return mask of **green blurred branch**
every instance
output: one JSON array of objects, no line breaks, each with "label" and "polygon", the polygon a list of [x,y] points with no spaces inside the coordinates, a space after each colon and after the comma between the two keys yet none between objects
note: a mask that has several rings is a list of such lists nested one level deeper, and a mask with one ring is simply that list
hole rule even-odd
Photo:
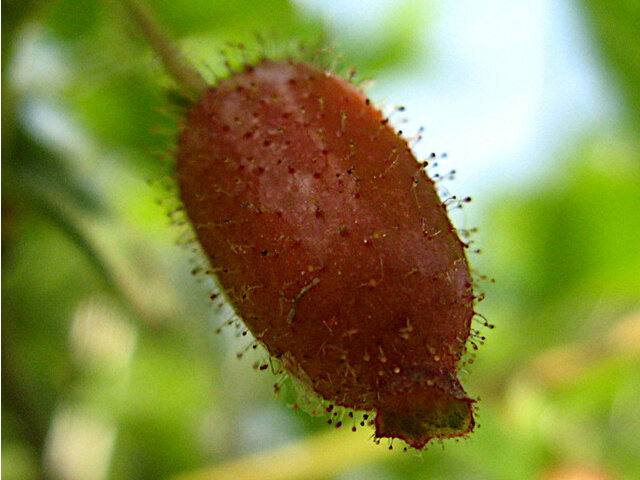
[{"label": "green blurred branch", "polygon": [[170,480],[225,480],[229,479],[240,480],[292,480],[303,479],[308,480],[332,477],[347,469],[390,457],[385,447],[375,445],[370,438],[371,430],[364,428],[355,433],[345,430],[324,432],[300,441],[296,441],[279,448],[232,460],[221,464],[172,477]]}]

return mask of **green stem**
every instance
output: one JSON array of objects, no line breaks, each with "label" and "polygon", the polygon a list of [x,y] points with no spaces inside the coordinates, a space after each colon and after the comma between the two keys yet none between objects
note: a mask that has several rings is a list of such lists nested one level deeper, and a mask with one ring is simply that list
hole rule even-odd
[{"label": "green stem", "polygon": [[209,89],[209,85],[191,63],[186,60],[176,45],[165,33],[160,25],[140,0],[123,0],[124,4],[128,7],[133,17],[145,36],[152,49],[159,55],[166,70],[192,100],[197,100]]}]

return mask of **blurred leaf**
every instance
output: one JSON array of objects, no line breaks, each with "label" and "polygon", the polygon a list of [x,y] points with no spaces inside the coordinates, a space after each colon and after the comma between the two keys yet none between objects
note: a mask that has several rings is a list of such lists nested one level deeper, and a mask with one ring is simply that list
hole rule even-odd
[{"label": "blurred leaf", "polygon": [[591,27],[599,42],[601,50],[607,62],[612,68],[612,73],[616,76],[621,89],[625,97],[631,116],[636,124],[636,128],[640,128],[640,47],[640,3],[636,0],[621,0],[614,2],[603,0],[583,0],[590,18]]},{"label": "blurred leaf", "polygon": [[270,30],[274,32],[287,33],[300,29],[301,24],[306,23],[289,0],[268,0],[257,2],[250,0],[230,0],[223,2],[204,0],[197,0],[191,1],[187,4],[170,0],[149,0],[146,4],[156,12],[161,24],[168,26],[174,34],[180,37],[201,32],[216,31],[221,33],[244,32],[249,35]]},{"label": "blurred leaf", "polygon": [[5,194],[18,202],[29,201],[25,198],[33,191],[44,192],[57,192],[82,209],[96,215],[104,213],[104,206],[100,199],[96,197],[95,192],[85,178],[80,178],[72,169],[72,165],[59,155],[53,153],[27,135],[23,128],[18,128],[12,146],[16,154],[5,157],[3,162],[8,178],[3,179],[3,186],[6,190]]},{"label": "blurred leaf", "polygon": [[342,32],[338,32],[339,39],[342,35],[349,40],[338,46],[339,52],[344,54],[348,61],[353,62],[355,67],[367,76],[379,74],[386,70],[401,68],[404,66],[420,64],[417,59],[425,58],[423,34],[429,27],[431,18],[431,2],[417,2],[413,0],[405,0],[388,5],[383,22],[362,38],[354,38]]},{"label": "blurred leaf", "polygon": [[46,17],[47,24],[61,39],[77,40],[84,35],[90,35],[98,22],[100,10],[100,1],[72,0],[53,0],[46,3],[42,12]]},{"label": "blurred leaf", "polygon": [[[640,217],[634,213],[640,211],[640,164],[636,163],[638,153],[631,139],[609,142],[600,138],[587,140],[571,157],[566,165],[555,171],[549,181],[529,193],[521,192],[501,200],[487,220],[487,229],[502,233],[487,239],[499,241],[488,246],[487,250],[500,255],[496,260],[504,273],[497,287],[515,298],[528,315],[528,335],[560,341],[576,334],[576,328],[585,329],[590,327],[585,318],[601,303],[625,310],[636,304],[640,298],[640,285],[637,281],[637,273],[640,269],[640,251],[637,247],[637,236],[640,229]],[[581,318],[579,327],[570,322]],[[563,322],[558,322],[559,317],[568,318]],[[596,317],[590,320],[597,322],[602,318]]]}]

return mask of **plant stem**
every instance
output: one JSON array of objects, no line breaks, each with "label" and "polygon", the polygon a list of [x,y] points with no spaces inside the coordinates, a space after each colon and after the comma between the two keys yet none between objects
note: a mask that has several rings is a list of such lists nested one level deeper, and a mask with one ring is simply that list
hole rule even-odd
[{"label": "plant stem", "polygon": [[153,50],[159,55],[164,66],[167,71],[184,91],[191,100],[197,100],[208,90],[209,85],[191,63],[186,60],[176,45],[163,30],[160,25],[140,0],[123,0]]}]

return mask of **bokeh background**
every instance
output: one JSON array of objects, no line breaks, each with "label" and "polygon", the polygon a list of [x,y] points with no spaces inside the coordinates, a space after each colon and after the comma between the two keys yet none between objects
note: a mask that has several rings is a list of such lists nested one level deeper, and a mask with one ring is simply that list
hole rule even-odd
[{"label": "bokeh background", "polygon": [[252,479],[459,479],[630,480],[640,478],[640,5],[636,0],[479,1],[147,0],[149,6],[192,61],[209,74],[220,71],[227,43],[254,41],[256,33],[278,44],[318,41],[331,46],[365,78],[376,79],[368,94],[388,112],[400,104],[408,109],[392,118],[408,137],[425,127],[417,154],[447,153],[440,166],[442,175],[455,167],[458,177],[445,186],[454,193],[473,196],[474,203],[451,215],[460,228],[479,227],[474,238],[482,253],[470,257],[476,271],[497,280],[478,282],[487,299],[477,308],[495,324],[464,382],[469,392],[480,397],[479,428],[467,441],[436,443],[420,455],[372,444],[367,428],[351,433],[288,407],[295,399],[291,392],[272,394],[273,375],[252,369],[253,358],[235,359],[249,341],[228,329],[216,336],[223,314],[211,305],[211,281],[190,272],[198,262],[183,244],[187,230],[166,214],[171,207],[171,143],[177,121],[171,83],[119,1],[78,0],[2,1],[2,479]]}]

